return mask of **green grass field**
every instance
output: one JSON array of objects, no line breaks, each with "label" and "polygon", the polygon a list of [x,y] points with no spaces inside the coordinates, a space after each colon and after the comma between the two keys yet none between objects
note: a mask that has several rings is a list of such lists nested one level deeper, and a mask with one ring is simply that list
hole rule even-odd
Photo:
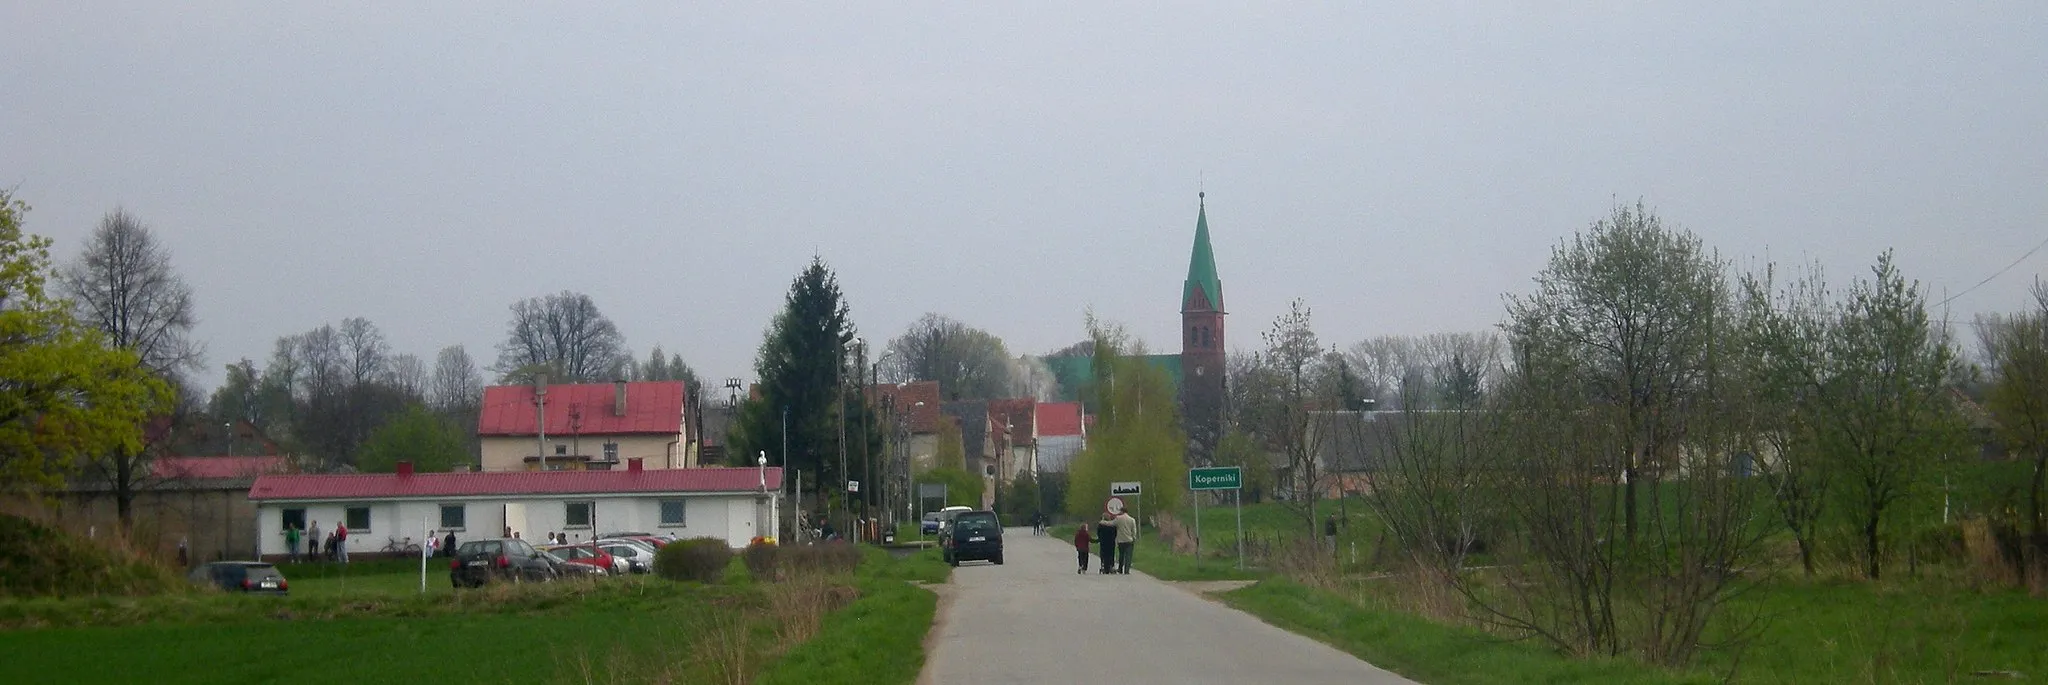
[{"label": "green grass field", "polygon": [[148,597],[0,601],[0,662],[9,665],[8,682],[365,682],[442,678],[476,682],[726,682],[736,669],[769,682],[841,682],[910,683],[923,663],[922,640],[934,616],[936,597],[906,581],[942,582],[950,570],[931,556],[892,559],[881,550],[871,550],[856,575],[842,579],[859,590],[852,603],[826,617],[819,635],[782,653],[777,647],[771,583],[755,582],[737,565],[724,584],[673,583],[649,576],[455,592],[430,562],[426,595],[419,592],[418,566],[360,565],[353,568],[287,568],[294,590],[291,597],[253,597],[207,592]]}]

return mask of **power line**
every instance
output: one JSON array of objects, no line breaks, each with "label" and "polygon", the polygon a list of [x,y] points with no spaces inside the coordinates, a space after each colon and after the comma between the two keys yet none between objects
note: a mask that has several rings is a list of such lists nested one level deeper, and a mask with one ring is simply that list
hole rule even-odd
[{"label": "power line", "polygon": [[2044,240],[2009,264],[1968,288],[1951,296],[1936,304],[1934,308],[1940,308],[1986,284],[2017,266],[2048,245],[2048,238]]}]

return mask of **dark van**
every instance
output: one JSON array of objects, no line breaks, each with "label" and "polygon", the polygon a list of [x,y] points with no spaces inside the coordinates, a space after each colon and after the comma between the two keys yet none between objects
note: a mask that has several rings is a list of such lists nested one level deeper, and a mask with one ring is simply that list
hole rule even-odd
[{"label": "dark van", "polygon": [[465,541],[458,547],[450,563],[451,581],[454,587],[480,587],[494,581],[529,582],[543,582],[555,580],[560,573],[544,554],[521,539],[499,539]]},{"label": "dark van", "polygon": [[972,560],[985,560],[998,565],[1003,564],[1003,530],[996,514],[991,511],[970,511],[957,513],[944,529],[941,540],[942,556],[949,565],[958,566],[961,561]]}]

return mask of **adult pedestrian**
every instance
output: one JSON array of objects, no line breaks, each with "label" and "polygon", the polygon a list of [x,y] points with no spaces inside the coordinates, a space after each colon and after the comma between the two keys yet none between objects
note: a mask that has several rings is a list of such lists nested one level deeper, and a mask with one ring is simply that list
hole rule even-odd
[{"label": "adult pedestrian", "polygon": [[1117,549],[1115,544],[1117,532],[1113,514],[1105,511],[1102,518],[1098,522],[1096,527],[1095,536],[1099,546],[1099,554],[1101,558],[1100,573],[1109,574],[1117,572],[1116,560],[1117,556]]},{"label": "adult pedestrian", "polygon": [[452,557],[455,555],[456,539],[454,532],[451,528],[444,539],[442,545],[442,551],[444,555]]},{"label": "adult pedestrian", "polygon": [[345,524],[338,523],[331,537],[335,548],[335,560],[339,563],[348,564],[347,540],[349,536],[349,532]]},{"label": "adult pedestrian", "polygon": [[1337,542],[1338,527],[1336,515],[1332,514],[1327,516],[1324,527],[1324,535],[1327,548],[1331,554],[1335,555],[1338,549]]},{"label": "adult pedestrian", "polygon": [[1114,520],[1114,527],[1116,532],[1118,572],[1122,574],[1130,574],[1134,548],[1138,535],[1138,522],[1127,512],[1119,512]]},{"label": "adult pedestrian", "polygon": [[1084,526],[1077,526],[1076,532],[1073,541],[1077,551],[1078,563],[1077,574],[1084,574],[1087,570],[1091,544],[1092,540],[1088,528]]},{"label": "adult pedestrian", "polygon": [[284,535],[288,550],[288,558],[291,563],[297,563],[299,558],[299,553],[300,533],[296,524],[287,524],[284,531]]},{"label": "adult pedestrian", "polygon": [[190,562],[187,538],[181,536],[177,548],[177,554],[178,562],[181,568],[190,568]]},{"label": "adult pedestrian", "polygon": [[306,553],[305,557],[308,562],[318,561],[322,550],[322,532],[316,520],[309,525],[306,540]]}]

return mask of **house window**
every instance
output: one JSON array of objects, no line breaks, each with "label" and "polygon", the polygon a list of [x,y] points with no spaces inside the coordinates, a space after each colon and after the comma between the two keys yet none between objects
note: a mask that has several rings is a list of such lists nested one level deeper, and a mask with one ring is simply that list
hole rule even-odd
[{"label": "house window", "polygon": [[594,502],[582,501],[566,503],[565,516],[565,528],[590,528],[594,506]]},{"label": "house window", "polygon": [[281,529],[296,529],[302,531],[306,529],[306,510],[302,508],[289,508],[282,511]]},{"label": "house window", "polygon": [[686,510],[685,501],[680,499],[660,500],[660,527],[686,527]]},{"label": "house window", "polygon": [[603,457],[605,461],[617,461],[619,456],[619,445],[615,442],[607,442],[603,444]]},{"label": "house window", "polygon": [[558,444],[554,446],[554,454],[557,456],[567,456],[567,446]]},{"label": "house window", "polygon": [[465,529],[466,510],[463,504],[445,504],[440,506],[440,528],[454,530],[461,530]]},{"label": "house window", "polygon": [[352,536],[358,532],[369,532],[371,525],[370,506],[356,506],[345,508],[345,524]]}]

